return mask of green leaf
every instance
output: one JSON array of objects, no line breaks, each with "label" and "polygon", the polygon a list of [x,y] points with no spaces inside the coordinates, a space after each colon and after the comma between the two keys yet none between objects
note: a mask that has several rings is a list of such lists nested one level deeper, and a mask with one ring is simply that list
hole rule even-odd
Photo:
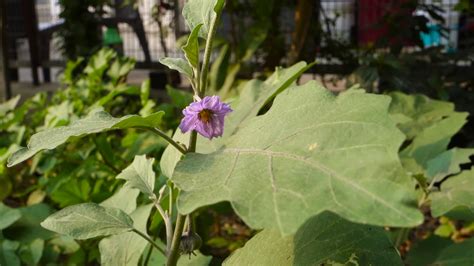
[{"label": "green leaf", "polygon": [[19,250],[19,254],[22,261],[26,263],[26,265],[38,265],[39,262],[43,254],[44,244],[44,240],[42,239],[36,239],[26,245],[21,246]]},{"label": "green leaf", "polygon": [[119,191],[118,191],[113,195],[107,199],[103,201],[100,205],[104,207],[108,207],[117,208],[123,210],[125,213],[129,214],[133,212],[136,208],[137,206],[136,200],[140,192],[138,189],[123,186]]},{"label": "green leaf", "polygon": [[[255,117],[264,106],[269,101],[279,93],[283,91],[293,84],[301,74],[305,72],[312,65],[308,65],[303,61],[285,69],[279,68],[264,82],[257,80],[252,80],[248,82],[237,101],[231,103],[233,111],[225,121],[225,128],[223,137],[211,141],[198,135],[197,148],[198,152],[203,153],[210,153],[218,150],[227,140],[231,136],[237,132],[246,122]],[[165,176],[172,177],[177,162],[182,158],[182,154],[178,151],[173,146],[169,145],[164,152],[160,162],[160,166]],[[173,140],[183,143],[187,145],[189,141],[189,134],[184,134],[178,129],[173,136]]]},{"label": "green leaf", "polygon": [[16,250],[19,248],[20,244],[19,242],[7,240],[0,240],[0,245],[1,243],[0,250],[0,265],[16,266],[20,266],[21,264],[20,260],[16,254]]},{"label": "green leaf", "polygon": [[392,92],[390,95],[392,99],[389,111],[399,123],[398,124],[399,128],[405,133],[408,139],[412,139],[419,134],[426,128],[435,124],[447,117],[455,114],[454,104],[450,102],[440,101],[431,99],[424,95],[416,94],[410,95],[399,92]]},{"label": "green leaf", "polygon": [[325,212],[312,218],[301,227],[295,235],[284,237],[277,231],[269,230],[264,230],[255,236],[226,260],[223,264],[227,266],[236,265],[329,265],[336,262],[342,265],[351,259],[356,260],[359,265],[403,265],[400,257],[382,228],[351,223],[329,212]]},{"label": "green leaf", "polygon": [[449,175],[458,173],[461,171],[460,164],[470,163],[469,157],[474,154],[474,149],[454,148],[440,154],[427,162],[427,177],[431,180],[435,177],[438,181]]},{"label": "green leaf", "polygon": [[451,177],[441,184],[440,191],[431,193],[431,197],[432,203],[431,202],[432,215],[435,217],[446,215],[457,219],[474,220],[474,167],[470,170],[461,172],[459,175]]},{"label": "green leaf", "polygon": [[21,96],[22,95],[18,95],[5,102],[0,104],[0,117],[4,117],[3,116],[10,111],[14,110],[20,100]]},{"label": "green leaf", "polygon": [[199,207],[229,200],[238,214],[252,228],[276,228],[284,234],[292,234],[309,218],[326,210],[330,210],[351,221],[376,225],[405,227],[418,225],[423,219],[416,206],[414,192],[405,185],[411,180],[403,172],[398,157],[398,149],[404,138],[389,117],[387,111],[390,98],[351,90],[341,94],[337,97],[315,82],[310,82],[300,87],[294,87],[280,94],[275,100],[271,109],[264,115],[251,119],[241,128],[216,152],[209,154],[188,154],[176,167],[172,180],[181,190],[178,206],[181,213],[189,213]]},{"label": "green leaf", "polygon": [[192,68],[187,61],[181,58],[163,58],[158,61],[162,64],[165,65],[171,69],[178,71],[183,74],[184,74],[190,78],[194,77],[193,76],[193,72]]},{"label": "green leaf", "polygon": [[215,21],[217,17],[217,13],[219,13],[222,11],[225,1],[223,0],[188,0],[183,9],[183,15],[189,28],[193,30],[200,24],[202,24],[202,27],[199,32],[199,37],[207,39],[209,31],[211,26]]},{"label": "green leaf", "polygon": [[82,204],[71,206],[61,210],[50,216],[40,224],[45,228],[52,231],[70,236],[76,239],[87,239],[101,236],[105,236],[127,232],[133,230],[133,221],[124,211],[114,208],[103,207],[94,203],[86,203]]},{"label": "green leaf", "polygon": [[58,203],[61,208],[72,205],[77,204],[88,202],[90,199],[92,189],[89,183],[90,181],[86,179],[79,179],[75,177],[71,177],[61,180],[57,187],[52,191],[51,196],[52,200]]},{"label": "green leaf", "polygon": [[125,185],[130,187],[139,189],[144,194],[151,198],[155,196],[154,192],[155,178],[155,174],[153,168],[154,158],[147,159],[145,155],[141,155],[139,156],[135,156],[133,163],[121,172],[116,178],[118,179],[122,179],[127,181]]},{"label": "green leaf", "polygon": [[404,150],[399,153],[402,158],[414,159],[417,165],[423,169],[425,169],[429,161],[444,152],[445,152],[451,139],[462,127],[466,123],[467,113],[456,113],[422,130]]},{"label": "green leaf", "polygon": [[[199,32],[203,25],[204,24],[199,24],[195,27],[194,27],[191,33],[188,38],[187,42],[182,48],[186,58],[191,66],[196,70],[199,66],[199,41],[198,37]],[[188,76],[191,78],[194,76],[191,68],[191,75]]]},{"label": "green leaf", "polygon": [[472,266],[474,262],[474,239],[470,239],[460,243],[454,243],[448,239],[432,236],[427,239],[418,243],[413,247],[411,249],[407,255],[406,264],[412,266],[424,266],[428,265],[451,266]]},{"label": "green leaf", "polygon": [[[101,264],[104,265],[116,266],[137,265],[140,259],[142,254],[146,248],[148,243],[147,241],[137,234],[132,232],[125,233],[108,237],[100,241],[99,246],[101,257]],[[141,206],[131,214],[131,218],[133,219],[135,227],[146,234],[146,225],[153,205],[150,204],[145,206]]]},{"label": "green leaf", "polygon": [[16,221],[21,218],[21,212],[17,209],[10,208],[2,203],[1,201],[0,203],[0,231],[8,227]]},{"label": "green leaf", "polygon": [[145,117],[134,115],[130,115],[120,118],[115,118],[106,112],[99,110],[94,110],[86,117],[74,122],[68,126],[59,127],[50,129],[34,134],[28,143],[28,147],[20,149],[11,156],[8,161],[8,166],[11,167],[28,159],[37,153],[43,150],[51,150],[68,141],[74,138],[79,138],[87,135],[106,131],[136,127],[145,128],[153,128],[159,125],[164,112],[158,112]]},{"label": "green leaf", "polygon": [[39,238],[45,240],[52,238],[54,234],[40,226],[40,222],[47,218],[52,212],[51,207],[45,204],[40,203],[28,207],[18,208],[21,213],[21,218],[9,227],[4,230],[3,233],[6,238],[23,242],[31,242]]}]

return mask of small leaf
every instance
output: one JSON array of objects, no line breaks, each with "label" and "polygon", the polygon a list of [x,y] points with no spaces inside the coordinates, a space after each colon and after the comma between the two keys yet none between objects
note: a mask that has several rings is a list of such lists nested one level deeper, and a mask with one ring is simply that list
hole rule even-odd
[{"label": "small leaf", "polygon": [[18,209],[14,209],[7,206],[0,202],[0,231],[8,227],[16,221],[21,218],[21,213]]},{"label": "small leaf", "polygon": [[431,196],[432,204],[431,202],[432,216],[437,217],[443,215],[459,219],[474,221],[474,167],[471,170],[462,172],[458,175],[451,177],[441,184],[440,191],[433,192]]},{"label": "small leaf", "polygon": [[[202,26],[202,24],[198,24],[192,31],[188,38],[187,43],[181,48],[184,52],[186,58],[191,66],[195,69],[197,69],[199,65],[199,44],[198,33]],[[192,78],[193,76],[192,68],[190,77]]]},{"label": "small leaf", "polygon": [[91,112],[88,116],[75,122],[68,126],[54,128],[39,132],[33,135],[28,143],[28,147],[20,149],[11,156],[8,161],[8,168],[26,160],[43,150],[51,150],[68,141],[75,137],[79,138],[87,135],[106,131],[136,127],[145,128],[153,128],[159,125],[164,112],[158,112],[145,117],[134,115],[130,115],[120,118],[115,118],[103,111],[99,110],[96,110]]},{"label": "small leaf", "polygon": [[217,13],[220,13],[222,11],[225,1],[223,0],[188,0],[183,9],[183,15],[190,30],[191,29],[195,29],[199,24],[203,25],[199,32],[199,37],[207,39],[210,28],[212,24],[217,19]]},{"label": "small leaf", "polygon": [[400,257],[382,228],[352,223],[345,220],[329,212],[325,212],[312,218],[301,227],[295,235],[282,237],[279,232],[266,229],[259,233],[233,254],[223,264],[227,266],[238,265],[325,265],[329,262],[337,262],[343,264],[350,260],[356,260],[359,265],[403,265]]},{"label": "small leaf", "polygon": [[103,207],[94,203],[86,203],[82,204],[71,206],[61,210],[50,216],[40,224],[45,228],[52,231],[70,236],[76,239],[87,239],[101,236],[105,236],[127,232],[133,230],[133,221],[126,213],[119,209],[113,208]]},{"label": "small leaf", "polygon": [[163,58],[158,61],[162,64],[165,65],[171,69],[178,71],[181,73],[186,75],[187,77],[192,78],[193,76],[193,72],[192,68],[187,61],[181,58]]},{"label": "small leaf", "polygon": [[469,157],[474,154],[474,149],[468,149],[454,148],[440,154],[427,162],[427,176],[430,182],[435,177],[438,181],[449,175],[459,173],[461,170],[460,165],[462,164],[469,163],[470,161]]},{"label": "small leaf", "polygon": [[351,90],[336,96],[313,81],[302,86],[294,87],[280,94],[267,114],[251,118],[229,138],[218,151],[208,154],[193,153],[186,155],[177,165],[171,180],[181,189],[178,206],[181,213],[188,213],[200,207],[223,201],[230,201],[238,214],[252,228],[276,228],[283,234],[292,234],[309,218],[326,210],[332,211],[351,221],[384,226],[414,226],[422,222],[423,218],[417,207],[414,192],[411,188],[411,179],[405,175],[399,161],[398,151],[404,137],[395,126],[387,112],[390,101],[388,97]]},{"label": "small leaf", "polygon": [[116,178],[118,179],[122,179],[127,181],[125,185],[130,187],[139,189],[143,193],[149,197],[153,197],[154,195],[155,174],[153,170],[153,166],[154,158],[147,159],[145,155],[136,156],[132,164],[122,171]]},{"label": "small leaf", "polygon": [[[101,265],[108,266],[106,265],[115,266],[137,265],[140,259],[147,246],[148,242],[136,233],[132,232],[128,232],[117,235],[115,235],[102,239],[99,244],[99,248],[101,256]],[[133,219],[136,229],[142,232],[146,232],[146,225],[153,205],[151,204],[145,206],[141,206],[131,214],[131,218]]]}]

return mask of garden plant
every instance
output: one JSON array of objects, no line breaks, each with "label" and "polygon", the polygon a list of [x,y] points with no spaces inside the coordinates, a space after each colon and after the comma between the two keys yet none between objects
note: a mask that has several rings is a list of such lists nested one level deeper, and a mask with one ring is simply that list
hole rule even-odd
[{"label": "garden plant", "polygon": [[[150,100],[146,81],[141,89],[126,85],[124,78],[134,63],[117,57],[111,50],[103,50],[93,57],[84,71],[89,74],[66,82],[71,87],[84,85],[88,90],[69,90],[56,96],[58,105],[48,109],[52,125],[41,128],[29,140],[27,146],[14,151],[18,144],[3,151],[2,160],[8,159],[8,167],[18,167],[26,162],[47,172],[56,167],[71,171],[65,159],[71,156],[91,167],[78,169],[80,179],[59,171],[43,180],[67,189],[68,184],[59,179],[66,177],[87,192],[77,192],[88,198],[57,200],[60,210],[42,220],[43,233],[52,234],[63,251],[78,243],[98,247],[99,254],[95,254],[102,265],[206,265],[217,263],[234,265],[474,265],[474,239],[470,238],[474,229],[474,169],[468,169],[474,149],[454,147],[449,143],[467,121],[468,114],[456,111],[452,103],[394,91],[384,95],[364,92],[357,84],[337,95],[313,80],[299,86],[298,78],[316,64],[300,62],[286,68],[278,68],[264,80],[254,79],[247,81],[230,97],[217,96],[210,76],[213,45],[225,0],[188,0],[182,13],[191,32],[182,49],[186,58],[162,58],[160,62],[188,78],[194,95],[180,94],[170,88],[168,94],[176,99],[173,106],[157,106]],[[252,230],[252,238],[237,246],[223,262],[201,251],[209,238],[197,225],[203,210],[227,202],[239,219]],[[0,209],[0,231],[21,219],[21,212],[1,204]],[[1,262],[11,261],[19,249],[19,243],[3,240]],[[74,93],[98,94],[95,101],[66,101]],[[0,107],[0,114],[13,111],[17,102],[10,102]],[[106,60],[110,66],[106,86],[102,79],[106,68],[96,67]],[[81,183],[87,175],[98,176],[94,187]],[[165,111],[173,112],[182,108],[178,122],[166,117]],[[55,109],[68,110],[66,118],[51,116]],[[116,96],[121,94],[136,96],[132,102]],[[104,97],[101,87],[114,86]],[[57,191],[53,199],[61,199],[61,192]],[[39,257],[25,248],[32,259]],[[101,172],[94,164],[100,158]],[[176,127],[173,136],[168,131],[169,127]],[[41,100],[35,99],[27,104],[37,104]],[[34,241],[30,245],[45,245]]]}]

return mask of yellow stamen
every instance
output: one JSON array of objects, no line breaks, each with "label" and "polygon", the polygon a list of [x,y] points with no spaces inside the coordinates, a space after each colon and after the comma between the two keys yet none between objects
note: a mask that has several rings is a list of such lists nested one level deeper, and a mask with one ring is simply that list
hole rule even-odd
[{"label": "yellow stamen", "polygon": [[202,122],[206,123],[210,122],[212,115],[212,111],[211,111],[207,109],[204,109],[198,113],[198,117]]}]

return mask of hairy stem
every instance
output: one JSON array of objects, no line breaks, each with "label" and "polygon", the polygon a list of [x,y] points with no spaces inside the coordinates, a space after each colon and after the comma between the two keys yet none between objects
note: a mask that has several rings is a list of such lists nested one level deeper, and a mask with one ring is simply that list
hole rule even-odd
[{"label": "hairy stem", "polygon": [[176,265],[180,255],[179,252],[179,247],[182,234],[184,226],[185,216],[178,214],[174,233],[171,247],[169,255],[167,261],[167,266],[174,266]]},{"label": "hairy stem", "polygon": [[171,246],[173,234],[173,229],[171,219],[168,214],[164,211],[160,204],[159,200],[155,200],[154,203],[155,206],[158,211],[162,217],[165,225],[166,233],[166,240],[167,238],[166,245],[166,254],[169,254]]},{"label": "hairy stem", "polygon": [[210,29],[207,38],[204,55],[202,69],[202,74],[200,78],[200,86],[199,95],[200,97],[204,97],[208,82],[207,80],[208,78],[209,67],[211,54],[212,52],[212,46],[214,37],[216,33],[218,21],[220,20],[221,12],[217,12],[215,20],[213,20],[210,26]]},{"label": "hairy stem", "polygon": [[139,235],[150,243],[150,244],[164,255],[166,255],[164,250],[160,247],[151,239],[149,237],[138,230],[137,229],[133,229],[132,231]]},{"label": "hairy stem", "polygon": [[[167,266],[172,266],[176,265],[180,255],[179,253],[179,249],[181,238],[183,232],[185,220],[185,216],[178,213],[172,242],[169,252],[167,260]],[[196,152],[197,133],[196,131],[192,131],[191,134],[189,142],[188,152]]]}]

